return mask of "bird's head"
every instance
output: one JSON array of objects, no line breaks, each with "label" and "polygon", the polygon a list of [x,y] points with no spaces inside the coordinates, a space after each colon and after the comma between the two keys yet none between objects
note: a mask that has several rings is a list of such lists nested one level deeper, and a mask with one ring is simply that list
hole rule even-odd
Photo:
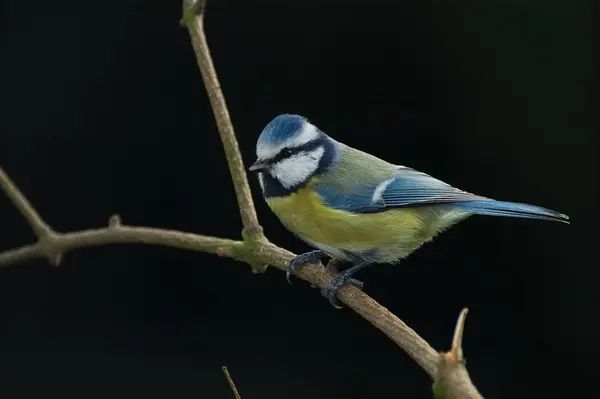
[{"label": "bird's head", "polygon": [[264,177],[274,179],[285,191],[292,191],[301,186],[317,173],[327,169],[331,164],[336,152],[335,142],[305,118],[299,115],[283,114],[276,117],[266,125],[257,141],[256,150],[257,160],[248,170],[258,172],[264,189]]}]

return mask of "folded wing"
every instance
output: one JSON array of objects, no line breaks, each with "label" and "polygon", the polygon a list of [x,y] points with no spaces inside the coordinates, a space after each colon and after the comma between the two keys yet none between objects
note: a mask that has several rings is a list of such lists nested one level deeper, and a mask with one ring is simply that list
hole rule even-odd
[{"label": "folded wing", "polygon": [[568,223],[568,216],[552,210],[532,205],[512,202],[498,201],[461,190],[454,187],[425,173],[410,168],[399,166],[394,176],[387,180],[375,182],[364,181],[354,187],[339,188],[335,189],[331,186],[317,187],[316,192],[320,194],[327,205],[336,209],[357,213],[368,213],[381,212],[389,209],[398,208],[451,204],[452,206],[473,214],[515,217],[556,221]]}]

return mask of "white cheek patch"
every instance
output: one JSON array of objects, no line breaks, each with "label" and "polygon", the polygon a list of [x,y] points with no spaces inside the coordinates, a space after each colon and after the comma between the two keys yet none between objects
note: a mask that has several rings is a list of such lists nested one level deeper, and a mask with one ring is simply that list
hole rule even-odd
[{"label": "white cheek patch", "polygon": [[273,145],[262,145],[256,148],[256,152],[258,159],[270,159],[274,157],[284,148],[296,148],[313,140],[319,136],[319,133],[317,129],[313,124],[306,122],[303,126],[300,132],[287,141]]},{"label": "white cheek patch", "polygon": [[272,176],[280,182],[284,188],[289,189],[305,182],[318,168],[320,160],[325,151],[323,147],[320,147],[309,152],[302,152],[280,161],[273,165],[270,172]]}]

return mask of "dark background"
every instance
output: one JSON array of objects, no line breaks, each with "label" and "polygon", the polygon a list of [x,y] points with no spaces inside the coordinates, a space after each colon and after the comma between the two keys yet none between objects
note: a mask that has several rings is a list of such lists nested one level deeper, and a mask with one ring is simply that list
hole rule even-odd
[{"label": "dark background", "polygon": [[[264,125],[279,112],[301,113],[336,139],[394,162],[420,169],[463,189],[491,197],[539,204],[571,215],[572,225],[503,218],[477,217],[460,224],[395,267],[379,266],[360,273],[367,293],[394,312],[439,350],[448,350],[456,317],[463,306],[470,307],[464,346],[472,379],[487,398],[596,398],[600,367],[600,302],[597,251],[598,137],[592,122],[594,71],[590,4],[572,1],[462,2],[403,2],[393,7],[381,2],[314,1],[310,2],[208,1],[207,33],[246,164],[254,160],[254,143]],[[111,246],[71,251],[57,270],[41,260],[0,269],[0,396],[8,398],[69,397],[123,397],[232,398],[220,366],[228,365],[244,398],[431,398],[430,379],[403,351],[349,309],[334,311],[317,291],[297,279],[290,287],[278,269],[254,276],[247,265],[209,255],[156,247]],[[118,0],[97,2],[12,0],[0,6],[0,163],[55,229],[63,231],[103,226],[114,212],[126,222],[238,238],[241,225],[218,134],[186,30],[179,27],[179,1]],[[0,250],[33,242],[33,233],[4,195],[0,195]],[[261,222],[271,240],[296,252],[309,249],[284,229],[261,200],[255,178],[251,180]]]}]

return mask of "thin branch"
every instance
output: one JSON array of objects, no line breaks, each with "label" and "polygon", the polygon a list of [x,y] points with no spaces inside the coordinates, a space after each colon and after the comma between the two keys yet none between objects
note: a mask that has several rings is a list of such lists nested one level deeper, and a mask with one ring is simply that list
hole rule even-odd
[{"label": "thin branch", "polygon": [[216,72],[204,30],[203,12],[205,8],[205,0],[183,0],[184,14],[183,22],[187,24],[188,30],[192,39],[192,44],[213,111],[226,156],[231,176],[233,181],[244,230],[251,236],[256,235],[262,236],[262,228],[258,221],[240,150],[222,90]]},{"label": "thin branch", "polygon": [[222,369],[231,388],[233,392],[235,399],[241,399],[241,397],[230,374],[227,367],[223,365]]},{"label": "thin branch", "polygon": [[[36,233],[41,232],[37,243],[0,253],[0,267],[37,258],[45,257],[57,265],[61,255],[72,249],[111,244],[143,244],[158,245],[204,252],[230,257],[250,264],[254,271],[263,271],[266,264],[285,270],[294,254],[273,244],[264,237],[256,215],[243,163],[226,106],[211,59],[203,28],[204,1],[184,0],[184,15],[182,19],[189,31],[196,56],[216,118],[235,188],[245,233],[244,242],[177,231],[145,227],[123,226],[118,215],[111,216],[108,227],[68,233],[56,233],[45,223],[7,175],[0,168],[0,186],[25,217]],[[458,320],[451,351],[445,354],[438,353],[413,330],[383,306],[352,285],[340,288],[337,298],[379,329],[410,355],[434,381],[434,392],[437,398],[468,399],[481,399],[482,397],[472,383],[465,367],[461,348],[466,310],[462,312]],[[320,264],[311,264],[299,269],[297,276],[320,288],[325,288],[332,279],[331,273]],[[43,238],[44,230],[48,234]]]},{"label": "thin branch", "polygon": [[25,196],[21,193],[6,173],[0,167],[0,186],[14,205],[15,205],[22,215],[25,217],[38,239],[45,237],[47,235],[52,231],[48,224],[46,223],[32,206]]},{"label": "thin branch", "polygon": [[12,202],[28,222],[37,238],[37,242],[35,246],[35,252],[32,248],[26,249],[22,249],[11,255],[15,257],[26,257],[33,252],[45,257],[51,265],[58,266],[62,258],[62,253],[56,245],[54,245],[54,241],[57,235],[47,223],[42,218],[28,200],[21,192],[6,173],[0,167],[0,186]]},{"label": "thin branch", "polygon": [[[70,250],[87,247],[92,247],[113,244],[141,244],[163,246],[222,255],[226,252],[228,257],[246,261],[244,243],[239,241],[172,230],[147,227],[133,227],[120,225],[102,228],[85,230],[61,234],[57,233],[50,244],[54,252],[63,254]],[[47,244],[38,243],[25,246],[0,253],[0,267],[11,265],[39,258],[44,258]]]}]

